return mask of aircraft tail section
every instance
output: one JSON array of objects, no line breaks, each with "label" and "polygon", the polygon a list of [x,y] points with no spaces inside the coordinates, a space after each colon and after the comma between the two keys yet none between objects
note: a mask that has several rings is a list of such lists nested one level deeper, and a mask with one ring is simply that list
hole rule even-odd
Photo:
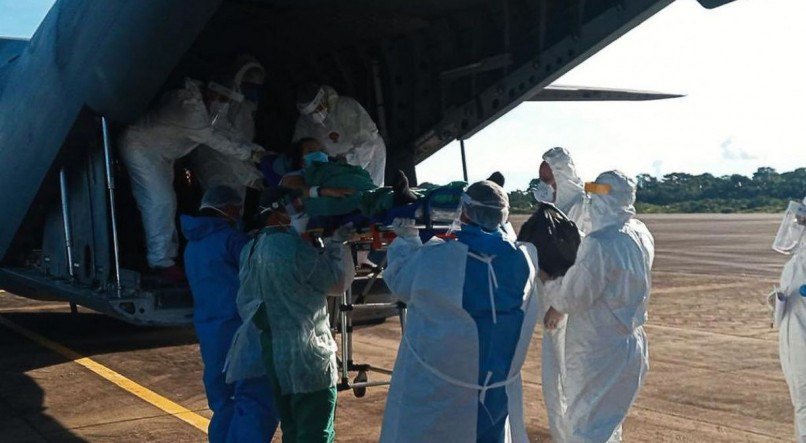
[{"label": "aircraft tail section", "polygon": [[114,121],[131,121],[145,109],[166,78],[220,4],[221,0],[199,0],[192,2],[167,2],[160,0],[140,0],[136,2],[112,2],[104,0],[60,0],[52,8],[32,38],[30,47],[25,51],[23,43],[3,42],[1,54],[10,54],[13,62],[0,71],[0,204],[5,213],[0,228],[0,259],[6,256],[8,249],[79,113],[85,107]]}]

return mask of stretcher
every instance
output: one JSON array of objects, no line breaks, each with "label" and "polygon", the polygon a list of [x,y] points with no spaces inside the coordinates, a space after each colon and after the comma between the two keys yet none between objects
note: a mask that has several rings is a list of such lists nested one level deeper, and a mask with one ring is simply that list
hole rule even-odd
[{"label": "stretcher", "polygon": [[[399,211],[389,211],[384,220],[376,220],[359,228],[356,237],[348,242],[356,271],[356,278],[332,308],[330,314],[332,330],[340,335],[340,350],[337,358],[340,380],[337,386],[339,391],[352,390],[357,398],[365,397],[367,388],[390,385],[393,370],[364,363],[357,363],[354,358],[353,337],[354,315],[363,311],[378,311],[385,310],[394,311],[400,320],[401,334],[405,333],[407,308],[404,302],[396,301],[377,303],[365,303],[366,299],[382,279],[386,263],[385,253],[395,237],[390,225],[393,218],[413,218],[419,222],[417,226],[422,240],[427,241],[433,237],[444,237],[449,235],[457,214],[458,203],[452,203],[449,198],[445,205],[436,205],[432,199],[426,197],[413,208],[406,208]],[[382,253],[382,258],[376,266],[369,268],[360,266],[358,258],[361,253]],[[369,380],[370,372],[388,377],[383,380]],[[361,285],[356,282],[363,284],[357,297],[353,289]]]},{"label": "stretcher", "polygon": [[[355,281],[341,295],[339,302],[331,313],[331,325],[340,336],[340,347],[338,361],[340,380],[337,386],[339,391],[352,389],[355,396],[360,398],[365,396],[367,388],[390,385],[391,369],[383,368],[364,363],[358,364],[354,359],[353,336],[354,314],[366,311],[394,310],[400,319],[401,333],[405,332],[406,306],[403,302],[364,303],[367,297],[382,277],[386,262],[385,255],[382,262],[372,268],[363,268],[358,265],[358,254],[369,251],[384,252],[395,236],[389,231],[379,229],[374,225],[369,231],[358,235],[358,238],[348,242],[352,253],[353,263],[357,270]],[[369,381],[369,372],[387,376],[387,380]],[[354,289],[357,281],[364,283],[359,295],[355,298]],[[351,379],[353,372],[356,376]]]}]

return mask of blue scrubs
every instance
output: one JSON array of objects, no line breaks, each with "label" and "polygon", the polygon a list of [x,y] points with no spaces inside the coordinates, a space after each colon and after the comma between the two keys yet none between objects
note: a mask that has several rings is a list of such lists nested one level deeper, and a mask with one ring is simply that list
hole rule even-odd
[{"label": "blue scrubs", "polygon": [[[490,288],[489,268],[487,264],[471,257],[467,260],[463,299],[463,308],[475,319],[479,340],[479,385],[490,384],[507,380],[513,357],[520,337],[524,315],[522,308],[523,292],[530,274],[527,260],[514,244],[505,238],[503,231],[487,232],[476,226],[464,225],[456,235],[458,240],[468,246],[471,253],[481,256],[495,256],[492,265],[497,278],[498,287],[494,291],[496,322],[493,322]],[[477,426],[477,442],[503,442],[505,438],[504,430],[508,413],[508,400],[505,386],[487,392],[483,404],[479,403]]]},{"label": "blue scrubs", "polygon": [[236,297],[239,286],[239,262],[240,252],[249,239],[246,235],[232,228],[225,219],[216,217],[194,217],[183,215],[181,219],[182,232],[189,241],[184,254],[185,269],[194,299],[194,325],[199,341],[204,368],[203,379],[209,406],[213,413],[208,432],[210,442],[270,442],[278,425],[278,415],[275,409],[271,386],[265,377],[250,379],[227,384],[222,370],[234,335],[242,322],[236,307]]}]

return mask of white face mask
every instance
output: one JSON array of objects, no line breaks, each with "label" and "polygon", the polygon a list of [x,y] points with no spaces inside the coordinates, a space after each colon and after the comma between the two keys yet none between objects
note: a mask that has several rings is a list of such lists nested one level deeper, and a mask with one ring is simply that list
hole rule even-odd
[{"label": "white face mask", "polygon": [[547,203],[553,203],[555,200],[555,192],[554,188],[550,185],[546,183],[539,179],[537,186],[532,189],[533,196],[538,202]]},{"label": "white face mask", "polygon": [[326,110],[322,110],[320,111],[316,111],[310,114],[309,115],[309,116],[314,123],[322,125],[327,117],[327,112]]}]

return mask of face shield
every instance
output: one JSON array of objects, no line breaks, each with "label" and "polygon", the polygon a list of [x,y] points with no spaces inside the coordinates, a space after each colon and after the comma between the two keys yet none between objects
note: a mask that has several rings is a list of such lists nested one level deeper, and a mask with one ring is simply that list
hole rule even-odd
[{"label": "face shield", "polygon": [[314,123],[322,125],[327,117],[326,94],[325,89],[321,87],[311,102],[305,103],[298,103],[297,106],[300,114],[312,120]]},{"label": "face shield", "polygon": [[784,215],[776,237],[771,248],[780,253],[789,255],[794,253],[801,248],[806,240],[803,233],[806,232],[806,206],[802,203],[791,201]]},{"label": "face shield", "polygon": [[210,82],[207,87],[212,96],[209,106],[210,123],[213,127],[225,129],[230,128],[233,124],[233,116],[244,99],[243,95],[216,82]]},{"label": "face shield", "polygon": [[199,208],[200,210],[209,209],[219,213],[225,217],[236,221],[238,220],[232,218],[232,215],[224,211],[229,207],[238,207],[238,217],[243,216],[243,206],[244,196],[237,190],[227,186],[220,185],[211,188],[204,194]]}]

